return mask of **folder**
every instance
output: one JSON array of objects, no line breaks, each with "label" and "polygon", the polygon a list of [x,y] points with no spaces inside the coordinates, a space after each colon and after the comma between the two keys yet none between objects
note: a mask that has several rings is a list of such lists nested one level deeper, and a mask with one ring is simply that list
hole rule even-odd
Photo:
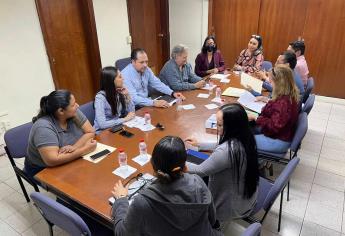
[{"label": "folder", "polygon": [[245,91],[246,90],[232,87],[228,87],[222,94],[224,96],[236,97],[240,97]]},{"label": "folder", "polygon": [[209,157],[209,155],[204,153],[189,149],[187,149],[187,161],[188,161],[195,164],[200,164],[204,161]]},{"label": "folder", "polygon": [[241,75],[241,85],[245,87],[249,86],[255,91],[261,94],[262,88],[263,81],[262,81],[251,76],[247,74],[242,72]]}]

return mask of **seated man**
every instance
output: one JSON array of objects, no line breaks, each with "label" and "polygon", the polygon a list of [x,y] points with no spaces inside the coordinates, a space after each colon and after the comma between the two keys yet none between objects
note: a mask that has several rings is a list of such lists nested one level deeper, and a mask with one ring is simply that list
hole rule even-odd
[{"label": "seated man", "polygon": [[[296,66],[297,61],[295,53],[294,53],[290,51],[285,51],[279,55],[275,64],[276,65],[284,65],[291,68],[293,71],[293,77],[296,85],[299,90],[300,96],[302,97],[304,93],[305,92],[303,83],[299,74],[300,73],[297,73],[295,68]],[[262,71],[256,74],[260,79],[261,79],[265,81],[263,85],[263,87],[269,91],[270,92],[272,92],[272,86],[269,81],[269,79],[266,73]],[[256,95],[261,95],[259,94],[253,94]]]},{"label": "seated man", "polygon": [[124,79],[124,83],[136,107],[150,106],[161,107],[165,108],[169,106],[168,102],[164,100],[153,100],[148,97],[149,93],[149,89],[153,89],[158,91],[164,94],[169,95],[176,98],[180,97],[183,101],[184,97],[181,93],[176,93],[163,83],[155,76],[150,68],[148,68],[148,57],[144,49],[138,48],[133,50],[131,54],[131,60],[133,61],[122,70],[122,76]]},{"label": "seated man", "polygon": [[171,58],[170,60],[166,62],[164,66],[160,72],[159,77],[165,84],[169,86],[174,90],[182,91],[183,90],[191,90],[201,88],[205,86],[205,81],[200,77],[194,74],[192,67],[188,62],[187,64],[188,49],[185,45],[179,44],[172,49]]},{"label": "seated man", "polygon": [[296,71],[298,72],[301,77],[303,83],[305,87],[306,87],[309,75],[309,72],[306,60],[304,56],[305,48],[305,46],[304,41],[296,40],[298,41],[291,42],[289,45],[287,50],[293,51],[296,55],[297,59]]}]

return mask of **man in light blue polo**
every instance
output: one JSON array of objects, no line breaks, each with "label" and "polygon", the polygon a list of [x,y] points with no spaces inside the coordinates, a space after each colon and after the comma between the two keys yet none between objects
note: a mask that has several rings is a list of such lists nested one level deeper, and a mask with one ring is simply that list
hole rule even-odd
[{"label": "man in light blue polo", "polygon": [[124,83],[136,107],[150,106],[159,107],[165,108],[169,106],[168,102],[164,100],[152,100],[149,96],[149,88],[150,90],[154,89],[164,94],[169,95],[176,98],[179,97],[184,100],[184,96],[180,93],[175,92],[162,82],[154,75],[152,71],[148,66],[148,57],[144,49],[138,48],[133,50],[131,54],[131,58],[132,62],[124,68],[121,72],[124,79]]}]

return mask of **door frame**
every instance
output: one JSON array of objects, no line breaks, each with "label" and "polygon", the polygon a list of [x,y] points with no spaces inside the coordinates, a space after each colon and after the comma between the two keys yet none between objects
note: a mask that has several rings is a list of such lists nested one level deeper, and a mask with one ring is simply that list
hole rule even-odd
[{"label": "door frame", "polygon": [[[81,13],[82,13],[83,25],[86,37],[86,41],[88,42],[88,51],[90,52],[88,55],[89,64],[93,66],[90,69],[92,75],[93,81],[93,89],[95,93],[99,88],[99,81],[95,78],[99,78],[99,70],[102,66],[101,61],[98,40],[97,31],[94,12],[92,0],[84,0],[79,2],[82,6]],[[51,53],[49,50],[51,47],[47,37],[47,31],[46,31],[44,18],[42,15],[41,9],[44,7],[39,0],[35,0],[35,3],[43,38],[52,76],[55,89],[59,87],[59,83],[56,77],[56,73],[54,65],[52,59]],[[54,1],[60,1],[56,0]]]}]

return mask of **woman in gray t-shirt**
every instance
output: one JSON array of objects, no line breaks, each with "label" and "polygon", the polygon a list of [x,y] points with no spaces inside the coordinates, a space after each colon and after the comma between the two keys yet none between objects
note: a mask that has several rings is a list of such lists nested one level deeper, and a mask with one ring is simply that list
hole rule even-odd
[{"label": "woman in gray t-shirt", "polygon": [[242,106],[238,104],[228,104],[221,107],[217,114],[217,126],[220,139],[218,144],[209,145],[199,143],[193,138],[187,138],[187,142],[204,150],[209,150],[214,148],[213,152],[209,158],[199,165],[188,163],[187,165],[189,173],[195,173],[201,176],[209,176],[209,181],[208,186],[214,199],[217,214],[217,218],[221,223],[223,229],[227,223],[233,219],[246,217],[250,214],[256,203],[257,191],[257,187],[259,178],[257,152],[255,140],[249,126],[247,114]]},{"label": "woman in gray t-shirt", "polygon": [[93,128],[85,116],[78,108],[79,107],[73,95],[68,90],[57,90],[52,92],[47,96],[42,96],[40,103],[40,110],[38,115],[33,118],[33,126],[30,132],[28,144],[27,157],[25,160],[25,165],[24,170],[31,178],[40,171],[47,167],[57,166],[69,162],[78,158],[96,149],[97,142],[93,140],[95,133]]}]

